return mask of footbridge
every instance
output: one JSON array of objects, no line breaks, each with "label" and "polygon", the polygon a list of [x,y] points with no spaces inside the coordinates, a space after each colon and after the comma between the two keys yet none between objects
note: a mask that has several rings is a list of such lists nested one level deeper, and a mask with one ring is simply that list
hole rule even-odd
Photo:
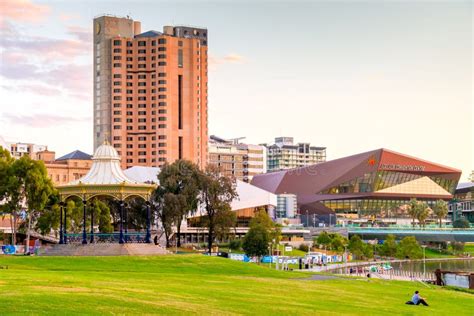
[{"label": "footbridge", "polygon": [[455,242],[453,241],[462,242],[474,242],[474,228],[466,229],[444,228],[395,228],[391,227],[387,228],[377,227],[347,227],[349,236],[358,235],[363,239],[378,239],[383,240],[386,236],[390,234],[394,235],[398,238],[402,238],[408,236],[414,236],[418,241],[427,242]]}]

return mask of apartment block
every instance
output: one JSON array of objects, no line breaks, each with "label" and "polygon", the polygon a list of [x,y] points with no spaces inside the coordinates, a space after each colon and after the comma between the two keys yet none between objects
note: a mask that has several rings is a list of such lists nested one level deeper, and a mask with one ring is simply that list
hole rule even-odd
[{"label": "apartment block", "polygon": [[75,180],[82,178],[88,172],[92,165],[92,156],[81,151],[77,150],[55,159],[55,152],[46,150],[47,151],[38,152],[36,158],[44,162],[49,178],[51,179],[54,185],[63,185]]},{"label": "apartment block", "polygon": [[121,156],[122,169],[138,166],[161,167],[166,161],[170,163],[177,159],[187,159],[204,168],[208,159],[207,95],[208,91],[207,53],[208,39],[207,29],[184,26],[164,26],[162,32],[154,31],[141,32],[141,23],[128,17],[101,16],[94,19],[94,150],[107,139]]},{"label": "apartment block", "polygon": [[265,172],[265,147],[258,145],[247,144],[239,142],[242,139],[232,139],[228,140],[212,135],[209,137],[209,163],[212,164],[217,165],[226,176],[232,177],[246,182],[250,182],[253,176]]},{"label": "apartment block", "polygon": [[267,172],[270,172],[284,170],[302,167],[319,163],[326,161],[326,147],[321,147],[311,146],[310,143],[300,143],[294,144],[294,140],[293,137],[277,137],[274,144],[268,145],[264,144],[266,148],[267,156]]}]

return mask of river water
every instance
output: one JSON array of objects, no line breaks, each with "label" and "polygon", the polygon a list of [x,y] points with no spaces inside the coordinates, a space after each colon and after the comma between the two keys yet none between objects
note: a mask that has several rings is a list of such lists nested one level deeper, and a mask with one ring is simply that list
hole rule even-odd
[{"label": "river water", "polygon": [[[426,272],[433,272],[437,269],[445,270],[449,271],[453,271],[474,272],[474,258],[469,260],[460,260],[438,261],[426,261]],[[423,263],[421,260],[420,262],[400,263],[393,263],[392,266],[395,270],[399,270],[419,272],[423,272]]]}]

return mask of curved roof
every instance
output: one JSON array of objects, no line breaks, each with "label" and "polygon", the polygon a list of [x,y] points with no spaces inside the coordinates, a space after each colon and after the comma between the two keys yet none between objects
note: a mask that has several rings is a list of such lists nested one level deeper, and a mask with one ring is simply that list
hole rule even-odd
[{"label": "curved roof", "polygon": [[160,172],[160,168],[156,167],[136,166],[134,166],[125,170],[124,169],[124,174],[131,179],[132,179],[139,182],[146,183],[159,183],[157,176]]},{"label": "curved roof", "polygon": [[106,143],[98,147],[92,158],[93,162],[90,170],[85,176],[78,180],[70,182],[68,185],[83,184],[91,184],[95,185],[99,184],[103,185],[108,184],[121,184],[119,183],[135,184],[140,183],[127,177],[122,170],[120,164],[120,157],[114,148],[107,143]]}]

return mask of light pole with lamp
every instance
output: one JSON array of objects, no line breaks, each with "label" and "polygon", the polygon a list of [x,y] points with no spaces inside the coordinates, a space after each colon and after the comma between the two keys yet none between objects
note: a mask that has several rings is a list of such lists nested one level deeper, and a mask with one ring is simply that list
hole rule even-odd
[{"label": "light pole with lamp", "polygon": [[426,278],[426,261],[425,250],[427,246],[426,245],[422,245],[423,251],[423,278]]}]

